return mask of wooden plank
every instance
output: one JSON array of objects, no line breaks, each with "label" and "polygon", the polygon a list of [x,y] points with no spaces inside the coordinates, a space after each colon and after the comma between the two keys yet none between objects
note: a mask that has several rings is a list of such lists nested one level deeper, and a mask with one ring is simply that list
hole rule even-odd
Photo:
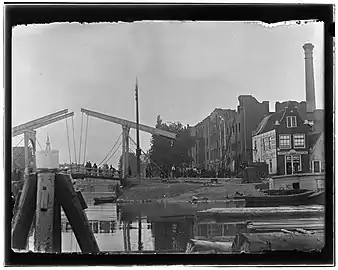
[{"label": "wooden plank", "polygon": [[305,230],[301,228],[296,228],[296,232],[297,231],[301,233],[308,234],[314,234],[314,232],[312,232]]},{"label": "wooden plank", "polygon": [[186,252],[187,253],[212,251],[213,250],[216,252],[229,253],[231,252],[232,242],[227,242],[211,241],[192,239],[188,242]]},{"label": "wooden plank", "polygon": [[236,236],[233,242],[232,249],[233,253],[234,252],[260,253],[266,251],[280,251],[295,250],[308,252],[311,251],[320,251],[324,246],[324,233],[310,234],[305,235],[305,234],[276,233],[253,234],[247,233],[241,233]]},{"label": "wooden plank", "polygon": [[36,206],[37,184],[37,178],[36,174],[31,174],[25,181],[20,198],[17,211],[16,212],[13,220],[12,237],[12,248],[20,250],[25,249],[27,244],[27,240],[29,232],[33,219],[35,212]]},{"label": "wooden plank", "polygon": [[99,253],[99,248],[93,233],[86,215],[82,208],[77,194],[72,183],[70,176],[61,174],[56,174],[56,182],[55,184],[57,200],[59,201],[65,213],[75,235],[78,243],[83,253]]},{"label": "wooden plank", "polygon": [[197,212],[197,216],[200,218],[209,217],[220,217],[233,218],[238,217],[242,218],[244,217],[248,219],[259,218],[267,216],[271,217],[274,216],[278,217],[283,216],[283,217],[294,216],[324,216],[325,210],[324,212],[324,207],[320,206],[311,206],[309,207],[270,207],[242,208],[243,207],[237,208],[213,208]]},{"label": "wooden plank", "polygon": [[254,233],[263,232],[268,232],[279,231],[284,228],[285,229],[295,229],[300,228],[310,230],[323,230],[325,226],[325,224],[313,223],[315,224],[302,224],[298,223],[300,224],[270,224],[259,226],[253,225],[248,226],[249,233],[250,232]]},{"label": "wooden plank", "polygon": [[54,192],[55,176],[55,172],[49,170],[38,172],[37,189],[36,217],[35,231],[34,238],[34,250],[38,252],[53,252],[53,231],[54,209]]},{"label": "wooden plank", "polygon": [[282,232],[285,233],[293,234],[294,232],[284,229],[281,229]]}]

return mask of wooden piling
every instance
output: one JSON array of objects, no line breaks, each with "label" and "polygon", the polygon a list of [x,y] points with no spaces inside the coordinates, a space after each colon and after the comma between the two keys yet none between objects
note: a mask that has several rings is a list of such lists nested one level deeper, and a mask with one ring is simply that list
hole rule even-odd
[{"label": "wooden piling", "polygon": [[56,174],[56,179],[55,183],[56,195],[57,199],[60,203],[65,213],[75,235],[78,243],[83,253],[99,253],[99,248],[93,233],[86,215],[82,207],[77,194],[71,181],[70,176],[61,174]]},{"label": "wooden piling", "polygon": [[52,251],[55,253],[60,253],[62,252],[62,248],[61,221],[61,206],[58,200],[55,191],[54,200],[54,206],[53,229],[53,240]]},{"label": "wooden piling", "polygon": [[12,232],[12,248],[20,250],[26,248],[28,235],[33,219],[35,212],[36,207],[37,185],[37,174],[30,174],[28,178],[26,178],[24,184],[20,198],[17,210],[14,217]]},{"label": "wooden piling", "polygon": [[35,251],[40,252],[53,252],[53,231],[54,209],[54,197],[55,175],[55,171],[49,170],[42,170],[38,172],[37,189],[36,214],[36,221],[34,243],[34,247]]}]

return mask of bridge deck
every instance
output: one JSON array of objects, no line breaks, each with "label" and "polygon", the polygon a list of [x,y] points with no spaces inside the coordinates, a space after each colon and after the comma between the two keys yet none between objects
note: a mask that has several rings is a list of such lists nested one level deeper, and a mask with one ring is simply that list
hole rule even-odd
[{"label": "bridge deck", "polygon": [[99,179],[109,179],[120,180],[120,176],[118,171],[114,170],[107,169],[103,169],[87,168],[83,165],[72,164],[72,165],[64,167],[60,167],[60,172],[64,172],[71,175],[73,179],[74,179],[94,178]]}]

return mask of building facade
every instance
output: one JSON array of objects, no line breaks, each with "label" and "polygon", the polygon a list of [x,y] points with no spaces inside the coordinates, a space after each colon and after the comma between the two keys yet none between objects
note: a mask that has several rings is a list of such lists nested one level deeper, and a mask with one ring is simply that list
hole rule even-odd
[{"label": "building facade", "polygon": [[226,124],[226,144],[225,151],[226,167],[235,173],[240,173],[242,164],[248,164],[253,161],[252,152],[252,133],[257,127],[264,117],[269,114],[269,101],[258,102],[252,95],[242,95],[238,97],[239,104],[235,114]]},{"label": "building facade", "polygon": [[268,164],[268,168],[269,174],[276,174],[277,172],[277,159],[276,134],[276,130],[274,129],[263,133],[259,134],[253,137],[253,162],[264,162]]},{"label": "building facade", "polygon": [[196,136],[196,142],[195,146],[190,149],[189,154],[194,160],[195,166],[199,168],[210,169],[216,169],[221,166],[224,159],[224,150],[226,146],[225,129],[227,121],[232,118],[236,114],[235,110],[226,109],[222,109],[216,108],[211,114],[202,121],[193,127],[189,127],[191,136]]},{"label": "building facade", "polygon": [[324,141],[324,133],[322,132],[320,133],[313,133],[309,135],[309,142],[310,166],[310,171],[313,173],[325,172],[325,162]]},{"label": "building facade", "polygon": [[207,117],[195,126],[190,128],[192,135],[196,135],[196,145],[189,151],[194,160],[197,167],[208,169],[228,168],[236,174],[241,170],[240,168],[243,163],[250,163],[253,161],[252,154],[252,133],[264,117],[269,114],[269,101],[258,102],[255,98],[250,95],[242,95],[238,97],[239,103],[237,110],[227,109],[216,109]]},{"label": "building facade", "polygon": [[301,173],[305,173],[309,172],[309,151],[308,134],[311,129],[308,123],[308,121],[301,118],[298,112],[298,108],[291,102],[288,107],[267,116],[263,119],[256,130],[253,134],[252,141],[254,145],[253,154],[255,162],[263,161],[269,164],[269,170],[270,174],[284,175]]}]

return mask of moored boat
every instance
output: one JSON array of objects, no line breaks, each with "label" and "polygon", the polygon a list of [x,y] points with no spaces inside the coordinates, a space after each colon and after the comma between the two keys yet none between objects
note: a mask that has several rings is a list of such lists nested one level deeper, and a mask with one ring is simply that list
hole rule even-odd
[{"label": "moored boat", "polygon": [[283,189],[275,190],[265,189],[267,190],[262,190],[260,191],[267,195],[289,195],[300,194],[308,191],[310,190],[304,189],[297,189],[285,190]]},{"label": "moored boat", "polygon": [[309,204],[317,204],[324,205],[325,203],[325,194],[324,190],[320,190],[318,191],[317,191],[310,195],[308,199],[309,199]]},{"label": "moored boat", "polygon": [[[246,203],[246,207],[259,207],[282,206],[289,206],[306,205],[315,204],[317,196],[321,196],[321,192],[316,195],[317,192],[312,190],[308,190],[297,194],[296,190],[293,195],[291,191],[289,195],[283,190],[284,194],[276,192],[270,191],[270,195],[252,196],[249,195],[237,196],[234,198],[240,198],[245,199]],[[309,196],[314,195],[311,197]]]}]

